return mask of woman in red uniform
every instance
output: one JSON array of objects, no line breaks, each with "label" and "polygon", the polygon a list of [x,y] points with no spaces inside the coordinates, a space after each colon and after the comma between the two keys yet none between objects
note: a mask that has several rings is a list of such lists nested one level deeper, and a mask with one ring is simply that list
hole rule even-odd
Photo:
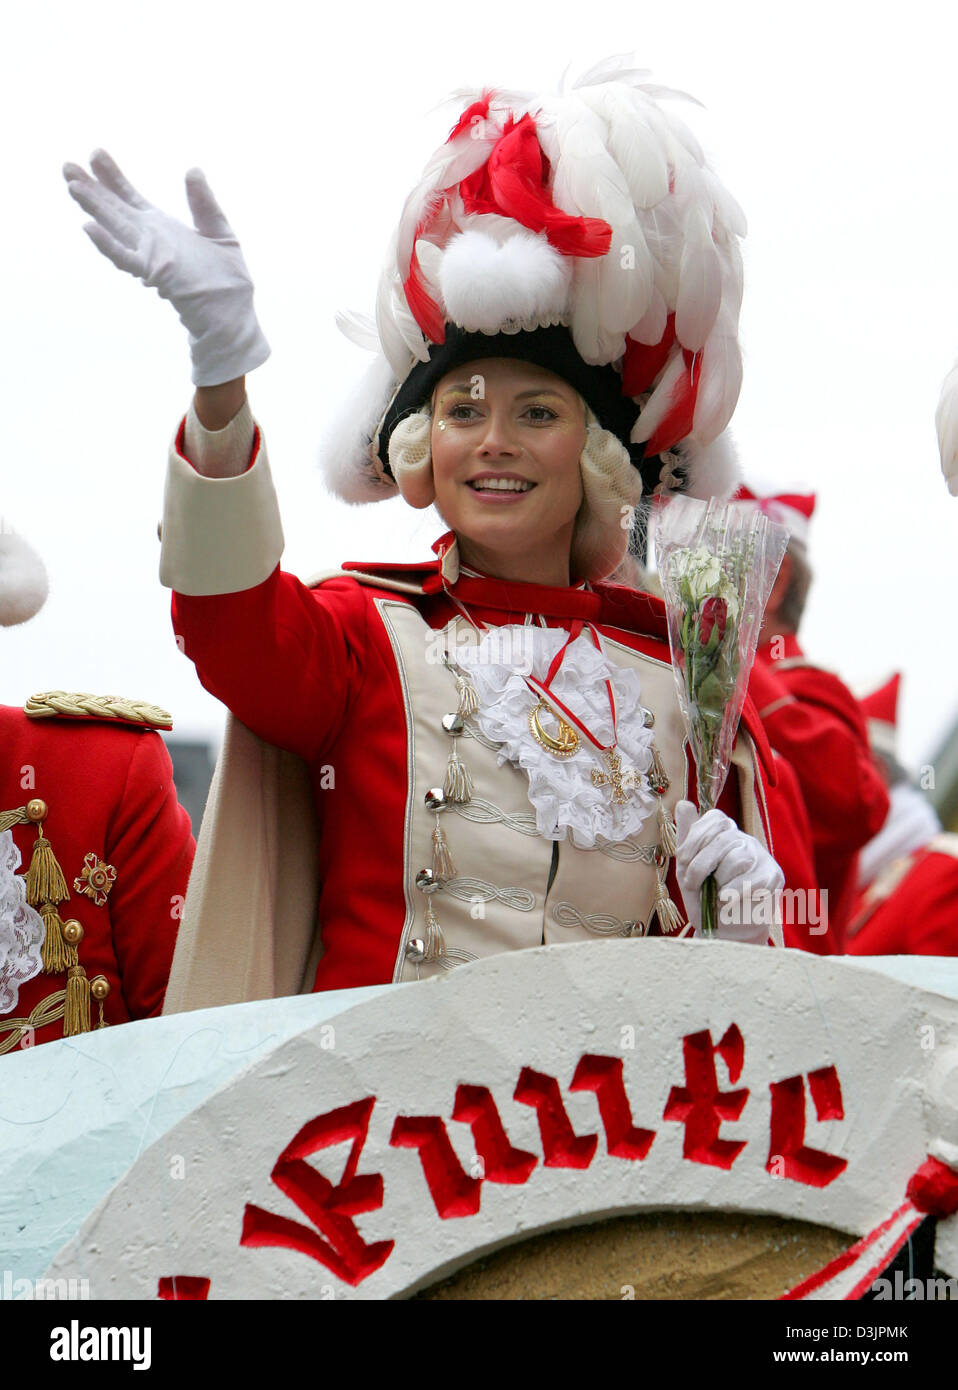
[{"label": "woman in red uniform", "polygon": [[[330,459],[333,487],[356,501],[402,494],[413,507],[436,505],[448,529],[421,566],[353,562],[310,588],[279,568],[283,540],[262,437],[246,402],[245,375],[268,355],[236,240],[199,172],[186,176],[195,230],[150,207],[104,153],[66,171],[71,193],[95,219],[87,231],[105,255],[173,300],[190,332],[197,393],[171,452],[161,576],[174,590],[174,625],[203,682],[235,715],[211,798],[167,1007],[426,977],[478,957],[536,944],[681,931],[695,921],[700,884],[711,871],[729,895],[781,887],[781,874],[767,847],[764,783],[775,775],[758,720],[747,704],[723,810],[696,819],[661,602],[603,581],[621,561],[642,490],[728,495],[734,479],[722,433],[737,398],[741,215],[684,126],[645,90],[643,77],[614,63],[589,73],[565,96],[521,102],[486,92],[465,110],[408,201],[380,288],[375,326],[353,318],[351,330],[378,354]],[[732,928],[742,940],[766,941],[768,921]],[[316,841],[303,808],[316,810]]]}]

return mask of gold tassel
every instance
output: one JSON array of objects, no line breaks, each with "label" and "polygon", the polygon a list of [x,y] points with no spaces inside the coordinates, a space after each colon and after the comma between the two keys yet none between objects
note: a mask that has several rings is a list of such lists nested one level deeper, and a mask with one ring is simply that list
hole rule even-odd
[{"label": "gold tassel", "polygon": [[650,925],[653,916],[657,916],[662,934],[667,936],[683,925],[683,919],[678,909],[671,899],[663,878],[658,878],[656,884],[654,892],[654,900],[649,919]]},{"label": "gold tassel", "polygon": [[456,877],[457,869],[452,859],[448,844],[444,837],[438,814],[432,837],[433,847],[433,863],[432,870],[434,878],[438,881],[445,882]]},{"label": "gold tassel", "polygon": [[457,713],[464,718],[471,716],[478,712],[480,705],[480,700],[475,687],[467,675],[460,674],[455,677],[458,696],[458,704]]},{"label": "gold tassel", "polygon": [[430,895],[426,900],[426,935],[424,945],[425,949],[423,958],[424,962],[434,962],[440,959],[445,953],[445,942],[442,930],[433,908]]},{"label": "gold tassel", "polygon": [[74,1036],[90,1031],[90,984],[83,967],[76,965],[69,967],[66,990],[63,1037]]},{"label": "gold tassel", "polygon": [[464,804],[470,801],[473,793],[473,782],[466,766],[459,758],[457,749],[458,739],[454,739],[447,766],[443,789],[445,795],[448,800],[457,804]]},{"label": "gold tassel", "polygon": [[41,949],[43,973],[50,974],[57,974],[77,965],[77,954],[76,947],[65,940],[63,934],[63,923],[55,904],[45,901],[39,908],[45,927],[45,934]]},{"label": "gold tassel", "polygon": [[661,796],[669,789],[670,781],[656,746],[653,744],[649,771],[647,775],[650,788],[655,794]]},{"label": "gold tassel", "polygon": [[659,829],[660,845],[663,852],[670,857],[674,856],[676,852],[676,829],[675,824],[665,807],[664,803],[660,799],[657,810],[657,817]]},{"label": "gold tassel", "polygon": [[50,843],[42,834],[38,834],[33,850],[30,866],[26,876],[27,901],[36,908],[43,902],[56,903],[63,901],[69,897],[69,892],[62,872],[51,849]]}]

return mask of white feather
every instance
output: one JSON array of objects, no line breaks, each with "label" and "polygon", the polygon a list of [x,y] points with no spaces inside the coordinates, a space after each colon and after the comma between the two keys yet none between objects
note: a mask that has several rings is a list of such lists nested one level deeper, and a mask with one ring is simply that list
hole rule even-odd
[{"label": "white feather", "polygon": [[683,223],[679,216],[679,209],[672,197],[655,207],[641,212],[640,219],[642,233],[655,267],[655,285],[670,311],[674,311],[677,302],[683,238]]},{"label": "white feather", "polygon": [[417,359],[397,323],[398,306],[393,284],[398,278],[392,261],[384,270],[380,277],[375,308],[375,320],[381,346],[398,380],[403,380]]},{"label": "white feather", "polygon": [[368,315],[355,311],[336,311],[335,322],[340,332],[348,339],[365,350],[378,351],[381,347],[374,319]]},{"label": "white feather", "polygon": [[571,322],[570,329],[576,349],[583,360],[592,365],[602,362],[600,347],[599,294],[599,279],[598,266],[595,260],[580,259],[575,268],[570,299]]},{"label": "white feather", "polygon": [[398,493],[395,484],[383,476],[381,466],[371,455],[371,442],[398,385],[389,363],[383,355],[377,355],[346,400],[342,403],[322,437],[319,450],[319,465],[328,489],[345,500],[356,503],[384,500]]},{"label": "white feather", "polygon": [[[699,141],[687,125],[669,109],[659,108],[671,135],[692,158],[698,166],[705,165],[705,156]],[[688,97],[684,94],[680,94],[693,102],[694,98]],[[662,89],[658,89],[658,94],[663,95]],[[646,91],[652,90],[646,87]]]},{"label": "white feather", "polygon": [[597,62],[583,72],[572,84],[572,91],[617,82],[643,81],[650,76],[650,69],[638,69],[632,66],[634,56],[632,52],[612,55]]},{"label": "white feather", "polygon": [[958,496],[958,363],[945,378],[935,416],[942,470],[951,495]]},{"label": "white feather", "polygon": [[696,207],[691,210],[685,226],[686,236],[680,271],[675,324],[679,342],[691,351],[699,351],[704,345],[715,322],[722,296],[721,264],[707,224],[700,208]]},{"label": "white feather", "polygon": [[[569,99],[555,112],[558,149],[552,193],[556,206],[574,215],[600,218],[610,224],[612,236],[611,248],[588,279],[598,296],[596,344],[601,331],[615,337],[624,334],[645,312],[651,300],[654,283],[654,268],[624,175],[606,147],[607,125],[582,99]],[[582,339],[592,342],[592,326],[581,326]],[[575,275],[582,275],[587,258],[579,258]],[[578,294],[573,309],[574,317],[583,297]]]},{"label": "white feather", "polygon": [[609,152],[619,167],[634,205],[639,208],[649,208],[666,198],[669,192],[669,171],[663,148],[641,116],[628,92],[614,86],[606,86],[582,93],[582,97],[606,122]]},{"label": "white feather", "polygon": [[704,444],[708,444],[723,431],[731,418],[741,389],[742,377],[742,357],[737,338],[713,333],[706,344],[699,363],[700,378],[693,423],[693,433]]},{"label": "white feather", "polygon": [[660,342],[666,329],[667,323],[668,307],[659,289],[655,286],[649,307],[645,314],[629,331],[629,336],[639,343],[646,345],[654,345]]},{"label": "white feather", "polygon": [[706,501],[712,497],[723,503],[729,499],[741,481],[741,472],[734,442],[727,430],[710,443],[703,444],[692,434],[678,450],[688,471],[687,495]]},{"label": "white feather", "polygon": [[701,171],[703,181],[713,202],[715,226],[723,228],[731,236],[743,238],[747,233],[747,221],[744,213],[739,204],[718,178],[713,171],[706,166]]}]

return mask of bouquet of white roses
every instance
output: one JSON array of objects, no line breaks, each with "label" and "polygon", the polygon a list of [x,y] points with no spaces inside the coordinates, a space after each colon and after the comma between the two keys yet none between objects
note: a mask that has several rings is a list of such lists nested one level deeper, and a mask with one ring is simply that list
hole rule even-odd
[{"label": "bouquet of white roses", "polygon": [[[756,509],[699,501],[682,495],[656,499],[655,550],[667,613],[671,654],[679,700],[696,766],[699,811],[704,812],[716,806],[726,779],[764,610],[788,541],[787,529]],[[702,935],[715,935],[717,915],[717,886],[711,875],[702,888]]]}]

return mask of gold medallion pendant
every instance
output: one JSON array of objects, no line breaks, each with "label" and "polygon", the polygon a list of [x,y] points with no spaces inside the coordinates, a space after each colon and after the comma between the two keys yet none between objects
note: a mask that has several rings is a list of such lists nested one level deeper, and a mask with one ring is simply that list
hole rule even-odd
[{"label": "gold medallion pendant", "polygon": [[[579,746],[579,737],[575,729],[556,714],[545,699],[541,699],[529,712],[529,724],[532,735],[543,748],[557,758],[567,758],[575,754]],[[542,726],[540,714],[543,710],[552,715],[557,720],[557,733],[551,736]]]}]

